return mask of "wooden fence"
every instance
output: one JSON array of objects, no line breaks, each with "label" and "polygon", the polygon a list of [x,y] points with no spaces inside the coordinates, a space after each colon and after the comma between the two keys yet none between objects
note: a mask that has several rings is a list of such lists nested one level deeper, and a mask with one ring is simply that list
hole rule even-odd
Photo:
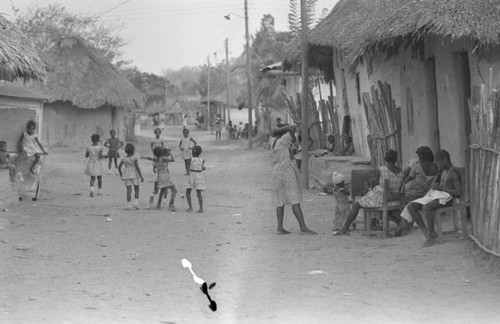
[{"label": "wooden fence", "polygon": [[482,85],[479,97],[473,98],[469,103],[471,120],[470,149],[468,170],[470,183],[472,232],[471,238],[484,250],[500,258],[500,199],[499,195],[500,179],[500,94],[497,90],[492,90],[491,86]]},{"label": "wooden fence", "polygon": [[369,134],[367,139],[370,151],[371,159],[371,163],[374,168],[384,164],[384,155],[390,149],[395,149],[398,153],[399,165],[402,166],[401,141],[401,122],[400,109],[396,107],[392,94],[390,84],[378,81],[379,91],[373,85],[371,88],[371,94],[367,93],[362,93],[363,104],[368,124]]}]

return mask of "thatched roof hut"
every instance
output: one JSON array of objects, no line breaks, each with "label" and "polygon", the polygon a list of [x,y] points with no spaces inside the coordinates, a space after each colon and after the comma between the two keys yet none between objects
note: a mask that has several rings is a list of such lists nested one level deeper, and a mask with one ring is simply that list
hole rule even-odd
[{"label": "thatched roof hut", "polygon": [[42,91],[50,96],[49,102],[62,101],[69,101],[76,106],[87,109],[94,109],[105,105],[132,110],[142,109],[145,101],[144,95],[136,88],[119,72],[93,48],[82,39],[78,37],[67,37],[60,40],[51,51],[49,57],[51,67],[47,83],[41,86]]},{"label": "thatched roof hut", "polygon": [[[333,75],[332,64],[332,57],[331,48],[334,47],[342,51],[348,60],[350,57],[357,58],[356,52],[364,42],[374,31],[374,26],[378,25],[381,20],[389,15],[402,5],[412,0],[340,0],[335,6],[327,17],[320,22],[308,35],[310,44],[309,53],[310,66],[318,68],[324,72],[328,80],[330,75]],[[285,67],[298,63],[301,57],[300,48],[300,37],[298,37],[285,47]]]},{"label": "thatched roof hut", "polygon": [[38,55],[31,41],[18,30],[15,26],[0,15],[0,70],[3,77],[9,79],[23,78],[25,80],[44,80],[46,74],[45,65]]},{"label": "thatched roof hut", "polygon": [[[310,51],[309,55],[312,60],[312,65],[324,70],[321,65],[315,63],[318,50],[324,47],[334,47],[342,51],[349,65],[356,66],[362,56],[375,51],[385,53],[389,55],[396,53],[400,45],[411,45],[418,46],[419,42],[431,35],[435,35],[455,39],[466,39],[475,41],[479,47],[499,44],[500,18],[500,3],[490,0],[340,0],[327,17],[323,20],[309,33]],[[291,63],[299,62],[300,56],[300,39],[296,39],[286,47],[285,59]]]},{"label": "thatched roof hut", "polygon": [[500,5],[491,0],[410,0],[373,26],[373,32],[368,35],[352,49],[353,54],[352,61],[354,62],[364,54],[376,51],[389,54],[396,53],[400,45],[412,46],[416,47],[427,37],[431,35],[439,36],[444,38],[448,37],[452,40],[470,40],[476,43],[477,47],[482,47],[496,45],[500,43],[499,33],[500,29]]}]

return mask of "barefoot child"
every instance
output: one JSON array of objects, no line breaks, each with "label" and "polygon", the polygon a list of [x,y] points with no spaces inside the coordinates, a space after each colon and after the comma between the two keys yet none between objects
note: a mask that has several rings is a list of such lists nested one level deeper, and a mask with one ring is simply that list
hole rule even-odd
[{"label": "barefoot child", "polygon": [[100,137],[98,134],[92,134],[91,137],[92,145],[87,147],[86,150],[85,157],[89,159],[86,166],[85,171],[86,175],[90,176],[90,197],[94,197],[94,185],[96,177],[98,182],[98,195],[101,196],[102,194],[102,165],[100,160],[104,158],[103,151],[103,146],[99,145]]},{"label": "barefoot child", "polygon": [[190,167],[192,155],[191,152],[192,148],[191,143],[191,141],[195,147],[197,145],[196,141],[189,136],[189,130],[187,129],[183,129],[183,133],[184,137],[180,140],[179,145],[179,147],[182,152],[185,164],[186,174],[184,175],[189,175],[190,173]]},{"label": "barefoot child", "polygon": [[116,137],[116,132],[113,128],[110,132],[110,134],[111,138],[107,139],[104,144],[104,146],[108,148],[108,153],[107,155],[109,159],[108,167],[109,173],[112,173],[111,169],[112,163],[113,160],[114,162],[115,170],[115,174],[119,174],[118,171],[118,166],[117,161],[120,156],[119,155],[118,150],[125,144],[117,138]]},{"label": "barefoot child", "polygon": [[0,141],[0,169],[9,169],[9,172],[10,178],[12,182],[16,182],[16,168],[15,164],[14,164],[9,161],[10,157],[8,153],[6,153],[7,151],[7,143],[4,141]]},{"label": "barefoot child", "polygon": [[166,199],[169,188],[172,192],[171,197],[169,204],[169,209],[172,211],[176,211],[174,203],[177,190],[175,186],[171,180],[168,168],[168,162],[174,162],[175,160],[168,148],[164,148],[162,153],[163,153],[158,162],[156,167],[158,188],[159,188],[160,192],[157,204],[157,209],[161,209],[161,204],[162,198]]},{"label": "barefoot child", "polygon": [[149,203],[149,207],[146,208],[149,209],[153,207],[154,199],[155,196],[158,192],[157,171],[157,166],[159,161],[163,154],[163,150],[162,147],[158,146],[153,149],[154,157],[141,157],[141,159],[144,159],[149,160],[153,162],[153,171],[155,174],[153,191],[150,197]]},{"label": "barefoot child", "polygon": [[[131,202],[131,198],[132,186],[134,186],[135,196],[134,205],[134,209],[138,210],[139,186],[139,178],[142,183],[144,180],[138,163],[138,159],[136,155],[134,155],[135,149],[134,145],[129,143],[125,147],[125,153],[128,155],[124,158],[123,158],[118,167],[121,178],[124,182],[127,189],[127,205],[126,210],[132,210]],[[124,168],[122,172],[122,167]]]},{"label": "barefoot child", "polygon": [[195,145],[192,150],[193,157],[191,163],[190,170],[191,172],[188,180],[186,192],[186,197],[189,207],[187,210],[188,212],[192,212],[193,208],[192,209],[191,194],[192,189],[196,189],[198,199],[200,208],[198,212],[203,214],[203,204],[202,191],[206,189],[205,181],[201,172],[205,170],[204,163],[205,161],[199,157],[202,153],[202,149],[199,145]]},{"label": "barefoot child", "polygon": [[337,172],[333,172],[332,177],[332,181],[334,185],[333,192],[333,197],[335,201],[333,225],[334,232],[340,230],[347,219],[349,212],[349,200],[348,198],[349,192],[345,186],[345,179],[343,175]]}]

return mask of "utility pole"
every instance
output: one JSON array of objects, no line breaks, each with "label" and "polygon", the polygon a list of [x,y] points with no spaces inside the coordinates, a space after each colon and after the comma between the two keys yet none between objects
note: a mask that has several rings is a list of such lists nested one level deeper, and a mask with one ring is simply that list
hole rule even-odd
[{"label": "utility pole", "polygon": [[228,44],[228,39],[227,37],[225,41],[226,63],[226,103],[228,114],[228,123],[231,119],[230,115],[229,88],[229,71]]},{"label": "utility pole", "polygon": [[302,84],[301,109],[301,118],[302,122],[301,126],[302,142],[302,155],[301,172],[303,188],[309,189],[309,139],[308,124],[309,126],[308,117],[309,112],[308,109],[308,96],[309,92],[308,81],[308,68],[309,64],[308,59],[308,34],[307,13],[306,0],[301,0],[301,39],[302,61],[302,74],[301,72]]},{"label": "utility pole", "polygon": [[211,121],[210,114],[210,59],[208,55],[207,57],[208,71],[207,90],[207,123],[208,131],[210,131],[210,125]]},{"label": "utility pole", "polygon": [[249,39],[248,14],[248,1],[244,0],[245,20],[246,47],[247,65],[247,74],[248,94],[248,98],[247,102],[248,106],[248,122],[249,126],[248,133],[249,145],[248,147],[250,150],[253,149],[252,136],[253,132],[252,109],[252,93],[251,76],[250,53]]}]

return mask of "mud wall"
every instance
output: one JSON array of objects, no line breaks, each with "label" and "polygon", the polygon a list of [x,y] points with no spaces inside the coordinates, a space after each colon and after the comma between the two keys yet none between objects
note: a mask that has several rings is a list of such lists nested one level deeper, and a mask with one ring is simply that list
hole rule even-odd
[{"label": "mud wall", "polygon": [[123,141],[125,137],[124,114],[124,109],[115,109],[108,106],[103,106],[96,109],[83,109],[67,103],[55,102],[44,106],[44,115],[43,140],[46,145],[51,146],[71,146],[82,147],[90,144],[90,136],[95,133],[100,135],[102,142],[109,137],[109,131],[114,128],[117,132],[117,137]]}]

